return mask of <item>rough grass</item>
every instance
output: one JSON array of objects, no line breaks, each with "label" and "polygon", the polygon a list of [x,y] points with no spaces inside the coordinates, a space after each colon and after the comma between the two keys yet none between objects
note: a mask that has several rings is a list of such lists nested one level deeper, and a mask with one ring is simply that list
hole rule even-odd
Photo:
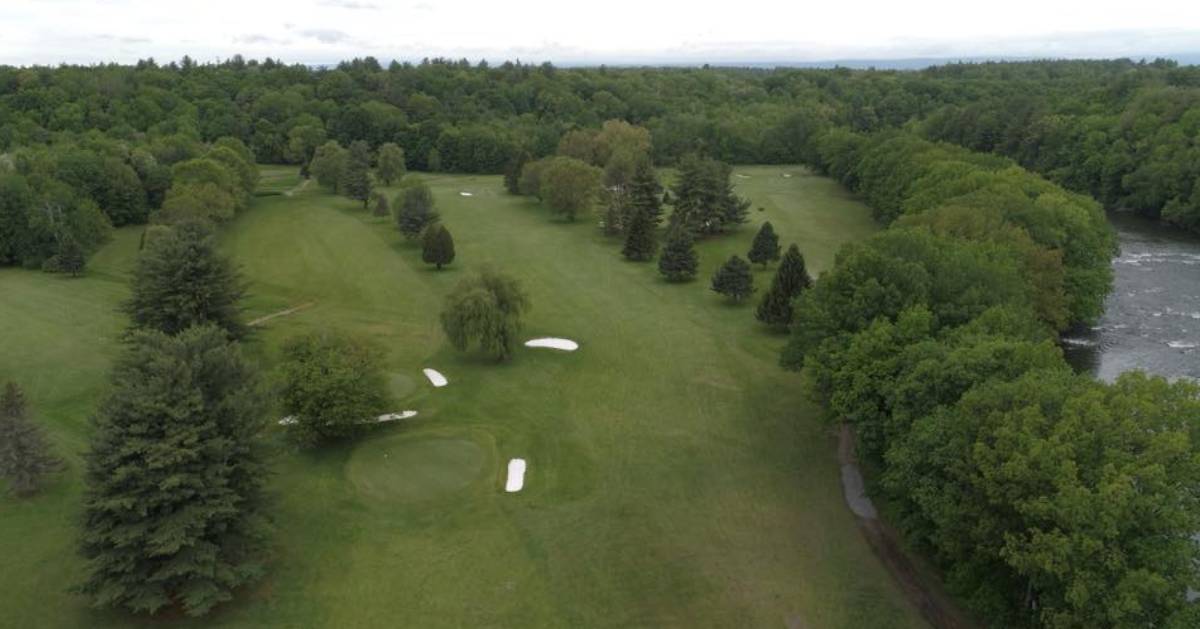
[{"label": "rough grass", "polygon": [[[453,266],[439,273],[421,263],[418,245],[404,241],[389,223],[311,185],[296,195],[263,197],[226,229],[223,244],[251,280],[247,319],[311,301],[316,305],[265,324],[247,350],[269,368],[283,339],[308,329],[339,328],[367,336],[385,350],[399,406],[421,411],[417,419],[389,424],[359,442],[302,453],[281,445],[272,482],[278,528],[270,577],[202,623],[171,622],[180,626],[260,627],[509,626],[716,626],[901,627],[921,624],[863,541],[841,497],[833,438],[790,375],[775,366],[782,338],[764,332],[753,319],[753,305],[732,306],[708,289],[708,275],[732,253],[745,254],[759,222],[771,219],[784,244],[798,242],[814,272],[829,266],[838,245],[873,231],[867,210],[832,183],[795,168],[739,168],[738,186],[753,201],[752,224],[731,235],[700,243],[702,274],[694,284],[674,285],[660,281],[653,264],[626,263],[590,217],[564,224],[531,200],[507,196],[497,177],[435,176],[428,178],[459,255]],[[72,467],[44,496],[23,502],[0,497],[0,607],[13,626],[110,627],[145,624],[116,613],[93,611],[66,590],[81,569],[72,544],[80,494],[78,453],[85,447],[86,417],[102,393],[122,318],[116,311],[136,248],[137,231],[127,230],[93,259],[87,278],[70,280],[19,270],[0,270],[0,376],[20,380]],[[442,296],[466,273],[490,263],[522,279],[535,307],[526,320],[526,336],[561,336],[581,342],[574,354],[521,348],[508,366],[451,351],[436,322]],[[516,495],[502,492],[507,460],[528,459],[525,489]],[[451,385],[435,391],[419,372],[426,365],[446,373]],[[438,470],[461,462],[479,472],[438,478]],[[754,272],[761,293],[774,270]]]}]

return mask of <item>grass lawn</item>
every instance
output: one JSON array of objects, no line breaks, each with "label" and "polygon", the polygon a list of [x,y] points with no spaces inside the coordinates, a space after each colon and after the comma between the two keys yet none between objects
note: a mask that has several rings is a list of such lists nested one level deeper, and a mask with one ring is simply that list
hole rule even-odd
[{"label": "grass lawn", "polygon": [[[419,247],[354,203],[307,187],[290,196],[264,196],[223,232],[223,244],[250,280],[247,319],[310,302],[309,308],[267,322],[246,350],[267,367],[275,361],[281,340],[304,331],[334,327],[363,334],[385,349],[398,408],[419,410],[418,418],[381,427],[357,443],[298,452],[281,441],[272,480],[277,526],[270,577],[202,623],[172,622],[175,627],[687,626],[912,627],[923,625],[866,546],[842,500],[833,438],[790,375],[775,365],[783,338],[763,332],[753,319],[753,304],[730,305],[707,288],[712,270],[734,252],[744,256],[759,222],[771,219],[784,244],[798,242],[812,272],[830,267],[837,245],[872,232],[868,210],[833,183],[793,167],[742,167],[737,185],[753,202],[750,224],[736,234],[700,243],[701,275],[693,284],[673,285],[660,281],[654,264],[626,263],[592,218],[562,223],[531,200],[506,195],[497,176],[429,176],[440,211],[457,244],[458,260],[440,273],[421,264]],[[92,259],[88,277],[73,281],[23,270],[0,269],[0,377],[20,381],[72,467],[44,496],[23,502],[0,496],[0,605],[5,623],[23,627],[163,626],[89,608],[66,590],[81,568],[72,545],[81,489],[79,453],[85,447],[86,417],[101,394],[122,318],[116,311],[137,246],[137,230],[126,230]],[[512,364],[500,366],[450,349],[436,320],[442,297],[457,281],[486,263],[520,278],[532,299],[526,335],[569,337],[582,345],[575,353],[521,348]],[[503,493],[506,462],[516,456],[529,461],[522,493]],[[440,370],[451,383],[435,391],[420,373],[424,366]],[[292,189],[297,181],[267,168],[276,191]],[[774,269],[754,272],[761,294]]]}]

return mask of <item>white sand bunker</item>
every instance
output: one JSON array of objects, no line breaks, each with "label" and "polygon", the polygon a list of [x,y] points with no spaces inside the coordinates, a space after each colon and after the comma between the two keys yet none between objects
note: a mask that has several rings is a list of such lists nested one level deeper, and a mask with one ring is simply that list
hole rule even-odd
[{"label": "white sand bunker", "polygon": [[523,487],[526,468],[526,460],[519,458],[510,459],[508,466],[508,474],[505,487],[505,491],[509,493],[519,492]]},{"label": "white sand bunker", "polygon": [[473,193],[465,191],[460,191],[460,196],[467,197],[472,197]]},{"label": "white sand bunker", "polygon": [[423,373],[429,380],[434,387],[443,387],[447,385],[448,381],[446,377],[438,371],[430,368],[424,368]]},{"label": "white sand bunker", "polygon": [[549,337],[528,340],[525,344],[526,347],[537,348],[549,348],[567,351],[575,351],[579,347],[578,343],[568,339]]},{"label": "white sand bunker", "polygon": [[[398,413],[390,413],[381,415],[373,419],[364,420],[359,423],[381,423],[411,418],[416,416],[418,412],[414,410],[406,410]],[[278,421],[279,425],[287,426],[297,424],[298,420],[293,416],[286,416]]]},{"label": "white sand bunker", "polygon": [[783,172],[782,177],[786,178],[790,178],[792,175],[789,173],[784,173]]},{"label": "white sand bunker", "polygon": [[735,174],[735,177],[743,179],[746,179],[751,178],[748,175],[740,174]]}]

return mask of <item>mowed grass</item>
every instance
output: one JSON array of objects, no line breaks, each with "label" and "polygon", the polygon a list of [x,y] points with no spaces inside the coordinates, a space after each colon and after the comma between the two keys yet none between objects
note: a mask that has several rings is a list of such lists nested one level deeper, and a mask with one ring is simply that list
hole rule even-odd
[{"label": "mowed grass", "polygon": [[[249,279],[248,319],[307,303],[310,307],[266,323],[246,351],[269,369],[284,338],[310,330],[338,329],[366,336],[384,351],[398,409],[416,409],[418,418],[381,427],[358,442],[299,452],[281,443],[271,484],[277,528],[270,577],[203,622],[178,621],[179,626],[264,627],[454,627],[701,626],[901,627],[922,625],[863,541],[841,497],[833,438],[799,388],[797,378],[776,366],[783,338],[763,331],[753,319],[753,304],[731,305],[708,289],[708,275],[733,252],[744,256],[759,222],[771,219],[784,243],[798,242],[813,272],[829,267],[838,246],[874,230],[866,209],[833,183],[795,168],[738,167],[738,189],[753,200],[751,224],[731,235],[701,243],[702,277],[687,285],[661,282],[653,264],[626,263],[590,217],[563,223],[531,200],[506,195],[498,177],[429,176],[440,211],[457,244],[458,260],[441,273],[422,265],[418,247],[350,201],[319,192],[313,184],[291,196],[263,197],[223,232],[223,245]],[[157,624],[90,610],[67,590],[81,568],[73,546],[80,491],[78,454],[85,446],[87,415],[102,394],[122,319],[114,310],[136,251],[136,232],[124,232],[93,260],[88,278],[72,281],[19,270],[0,270],[0,377],[18,378],[72,466],[46,495],[27,502],[0,497],[0,608],[13,626],[98,627]],[[442,296],[459,280],[487,263],[520,278],[533,300],[525,335],[568,337],[582,344],[574,354],[522,348],[506,366],[451,350],[437,325]],[[503,492],[507,461],[516,456],[529,461],[523,492]],[[444,372],[451,384],[434,390],[419,371],[427,366]],[[774,269],[755,272],[761,292]]]}]

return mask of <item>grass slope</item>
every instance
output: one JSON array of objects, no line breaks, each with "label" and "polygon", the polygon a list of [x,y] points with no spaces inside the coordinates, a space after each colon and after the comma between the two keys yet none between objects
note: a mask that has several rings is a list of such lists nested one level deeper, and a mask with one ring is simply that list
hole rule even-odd
[{"label": "grass slope", "polygon": [[[277,461],[275,561],[268,581],[197,626],[257,627],[494,626],[735,626],[900,627],[921,625],[866,546],[840,496],[833,441],[791,376],[775,366],[782,338],[764,333],[753,321],[752,305],[730,306],[708,289],[708,275],[729,254],[746,252],[758,223],[771,219],[785,244],[798,241],[813,271],[829,267],[836,246],[873,230],[867,211],[831,182],[796,169],[739,168],[738,186],[755,203],[751,223],[737,234],[701,243],[702,277],[687,286],[660,282],[653,264],[624,263],[617,243],[603,238],[592,219],[560,223],[531,200],[504,195],[497,177],[439,176],[429,178],[445,222],[455,237],[458,261],[442,273],[421,265],[419,247],[402,240],[391,225],[311,186],[291,196],[264,197],[226,229],[223,244],[251,280],[248,319],[313,301],[312,307],[267,322],[248,350],[269,366],[282,340],[301,331],[333,327],[365,334],[385,349],[399,408],[419,409],[419,418],[383,427],[361,442],[305,453],[282,447]],[[13,377],[28,387],[34,406],[74,465],[45,496],[27,502],[0,497],[0,598],[14,626],[123,626],[133,622],[120,614],[92,612],[65,591],[81,565],[72,553],[86,415],[101,393],[121,318],[115,312],[136,247],[136,232],[125,231],[94,259],[89,277],[74,281],[18,270],[0,270],[0,378]],[[570,337],[582,344],[576,353],[523,349],[504,367],[450,351],[436,322],[442,295],[471,270],[490,263],[520,278],[533,298],[526,334]],[[524,492],[502,493],[506,463],[513,456],[529,460]],[[419,371],[428,365],[446,373],[451,385],[434,391]],[[761,292],[774,270],[754,272]],[[271,182],[288,181],[284,174],[265,169]]]}]

